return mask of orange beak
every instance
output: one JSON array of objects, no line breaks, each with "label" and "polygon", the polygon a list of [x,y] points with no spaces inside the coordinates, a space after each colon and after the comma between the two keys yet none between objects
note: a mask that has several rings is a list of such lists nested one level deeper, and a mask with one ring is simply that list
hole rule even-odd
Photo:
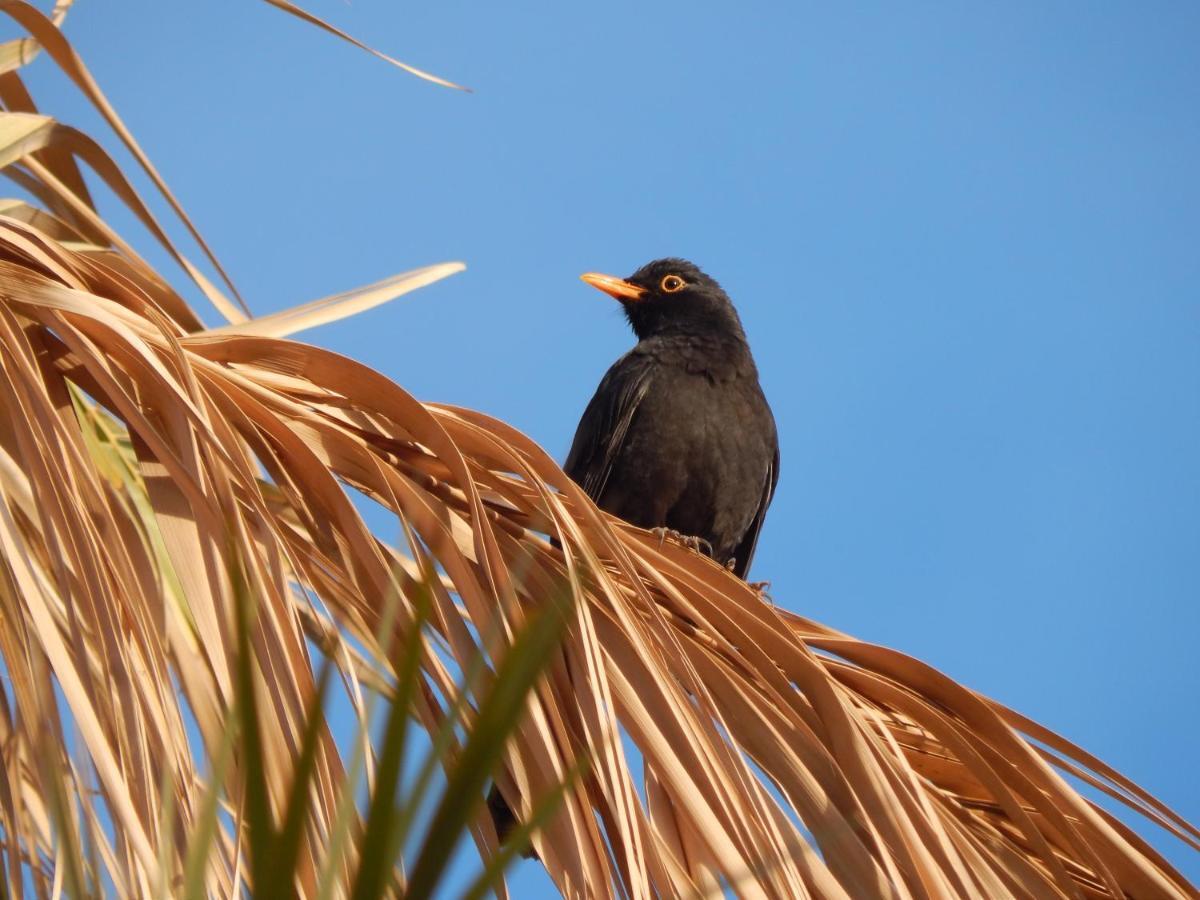
[{"label": "orange beak", "polygon": [[645,289],[617,277],[596,273],[586,273],[581,276],[581,280],[622,302],[639,300],[646,293]]}]

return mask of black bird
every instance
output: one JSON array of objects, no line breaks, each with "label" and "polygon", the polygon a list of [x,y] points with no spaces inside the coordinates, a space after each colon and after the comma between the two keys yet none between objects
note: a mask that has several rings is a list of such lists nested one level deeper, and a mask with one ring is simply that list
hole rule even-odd
[{"label": "black bird", "polygon": [[[620,301],[639,343],[611,366],[584,412],[563,470],[603,509],[637,526],[675,532],[744,578],[748,572],[758,537],[779,476],[779,449],[774,419],[763,393],[742,325],[730,299],[716,281],[687,260],[668,258],[646,264],[626,280],[588,272],[581,279]],[[495,785],[488,796],[489,809],[502,842],[516,823],[515,816]]]},{"label": "black bird", "polygon": [[739,318],[729,298],[717,282],[687,260],[668,258],[648,263],[627,279],[589,273],[581,279],[620,301],[639,343],[610,367],[583,415],[563,469],[601,508],[639,527],[673,531],[704,547],[712,557],[745,578],[779,474],[779,451],[774,419],[758,381],[757,371]]}]

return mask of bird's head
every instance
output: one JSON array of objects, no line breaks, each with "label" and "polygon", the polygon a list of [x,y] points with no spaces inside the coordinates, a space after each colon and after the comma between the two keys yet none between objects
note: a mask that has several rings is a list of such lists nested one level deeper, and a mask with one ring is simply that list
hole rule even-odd
[{"label": "bird's head", "polygon": [[677,258],[665,258],[646,264],[626,279],[595,273],[581,275],[582,280],[620,301],[635,334],[641,339],[662,334],[712,334],[745,340],[740,320],[729,298],[717,282],[689,261]]}]

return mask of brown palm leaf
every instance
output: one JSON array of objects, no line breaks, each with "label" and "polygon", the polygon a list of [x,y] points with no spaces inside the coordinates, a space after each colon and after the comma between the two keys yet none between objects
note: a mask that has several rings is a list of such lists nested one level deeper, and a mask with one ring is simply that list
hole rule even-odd
[{"label": "brown palm leaf", "polygon": [[[585,759],[591,762],[533,844],[564,896],[884,897],[1191,897],[1199,895],[1152,847],[1066,779],[1083,780],[1197,849],[1200,833],[1154,798],[1071,743],[908,657],[786,613],[711,561],[602,515],[538,445],[504,424],[472,410],[420,402],[365,365],[285,336],[451,274],[457,264],[432,267],[277,316],[251,320],[169,240],[119,169],[94,140],[37,112],[13,63],[0,78],[0,166],[35,202],[4,200],[0,211],[0,652],[11,689],[0,701],[4,760],[0,805],[9,894],[50,893],[59,879],[108,879],[120,896],[150,896],[180,884],[206,797],[205,760],[219,757],[235,692],[237,628],[231,567],[241,566],[259,606],[251,637],[268,798],[280,815],[314,689],[311,638],[340,668],[360,718],[365,694],[386,688],[393,673],[385,647],[408,633],[432,585],[431,629],[412,716],[436,734],[460,679],[480,654],[496,663],[530,616],[567,583],[576,619],[509,744],[499,783],[525,814]],[[84,186],[80,163],[101,177],[194,277],[229,324],[206,332],[196,311],[99,216]],[[319,744],[296,890],[312,897],[336,829],[345,764],[326,729]],[[232,896],[247,878],[239,780],[225,784],[233,805],[204,864],[209,893]],[[94,101],[130,147],[137,147],[52,22],[21,3],[4,4]],[[367,529],[352,496],[357,491],[394,513],[408,546],[390,548]],[[473,834],[485,858],[495,852],[495,836],[481,806]],[[193,717],[202,747],[188,742]]]}]

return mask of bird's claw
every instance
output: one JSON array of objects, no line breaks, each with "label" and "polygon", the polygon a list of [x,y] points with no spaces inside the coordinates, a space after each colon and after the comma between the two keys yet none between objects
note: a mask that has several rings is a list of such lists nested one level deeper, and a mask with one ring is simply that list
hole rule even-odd
[{"label": "bird's claw", "polygon": [[685,535],[674,529],[662,527],[657,527],[650,530],[659,538],[659,548],[663,546],[668,536],[678,543],[704,554],[711,558],[713,554],[713,548],[711,543],[705,539],[694,535]]},{"label": "bird's claw", "polygon": [[774,602],[769,592],[771,581],[759,581],[757,582],[747,582],[748,586],[758,594],[761,598],[770,602],[773,604]]}]

